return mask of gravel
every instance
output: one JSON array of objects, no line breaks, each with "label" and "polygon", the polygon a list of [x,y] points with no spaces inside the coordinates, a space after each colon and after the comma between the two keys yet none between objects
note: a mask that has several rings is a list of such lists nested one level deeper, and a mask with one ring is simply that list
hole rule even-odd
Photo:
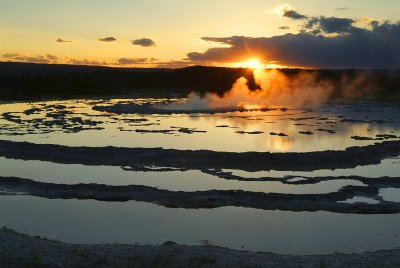
[{"label": "gravel", "polygon": [[86,245],[72,244],[49,240],[42,237],[34,237],[19,233],[11,229],[3,228],[0,232],[0,267],[400,267],[400,249],[388,250],[355,254],[308,255],[303,256],[295,255],[285,255],[263,252],[256,252],[242,251],[208,245],[200,246],[190,246],[177,244],[172,241],[168,241],[162,245],[141,245],[107,244]]}]

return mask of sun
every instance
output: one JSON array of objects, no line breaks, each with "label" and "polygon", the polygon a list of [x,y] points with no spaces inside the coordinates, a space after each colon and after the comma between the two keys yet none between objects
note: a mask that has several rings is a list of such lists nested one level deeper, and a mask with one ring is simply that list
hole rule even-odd
[{"label": "sun", "polygon": [[258,59],[252,59],[246,62],[245,61],[245,65],[249,68],[256,69],[261,69],[263,66]]},{"label": "sun", "polygon": [[234,64],[235,67],[246,68],[256,69],[260,69],[265,68],[264,64],[261,63],[259,59],[255,58],[252,58],[248,60],[243,62],[238,62]]},{"label": "sun", "polygon": [[246,68],[259,69],[263,68],[264,67],[262,63],[257,59],[251,59],[243,63]]}]

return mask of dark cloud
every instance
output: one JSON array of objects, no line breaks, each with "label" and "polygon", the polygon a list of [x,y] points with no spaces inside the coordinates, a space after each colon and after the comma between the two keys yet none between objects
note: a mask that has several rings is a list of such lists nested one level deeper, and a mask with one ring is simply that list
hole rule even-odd
[{"label": "dark cloud", "polygon": [[281,26],[277,28],[284,30],[290,29],[290,27],[288,26]]},{"label": "dark cloud", "polygon": [[116,38],[112,37],[107,37],[103,38],[98,38],[98,41],[107,42],[117,41],[116,40]]},{"label": "dark cloud", "polygon": [[295,20],[305,20],[306,22],[303,27],[303,30],[310,29],[315,32],[315,28],[316,28],[323,32],[328,33],[345,33],[350,32],[353,28],[352,24],[356,21],[348,18],[328,17],[323,16],[315,17],[310,17],[300,13],[296,11],[294,7],[288,4],[283,4],[278,6],[275,10],[271,11],[276,14],[281,14],[281,17],[286,17]]},{"label": "dark cloud", "polygon": [[61,43],[69,43],[74,41],[71,40],[66,40],[61,38],[57,38],[56,41],[56,42]]},{"label": "dark cloud", "polygon": [[296,11],[295,7],[289,4],[280,4],[274,9],[270,11],[271,13],[275,14],[280,15],[281,18],[287,17],[288,18],[296,20],[306,19],[309,18],[305,15],[301,14],[300,13]]},{"label": "dark cloud", "polygon": [[305,19],[308,17],[306,16],[301,14],[294,10],[285,10],[282,15],[284,17],[285,17],[297,20],[301,19]]},{"label": "dark cloud", "polygon": [[317,27],[326,33],[347,33],[353,30],[355,28],[351,25],[355,22],[355,20],[347,18],[329,17],[320,16],[322,17],[316,17],[309,19],[309,20],[306,26],[308,28]]},{"label": "dark cloud", "polygon": [[[400,45],[400,23],[394,23],[384,22],[370,29],[358,28],[351,26],[351,30],[347,33],[330,36],[304,31],[297,34],[288,34],[270,37],[262,37],[256,38],[239,36],[235,36],[223,38],[217,38],[205,37],[204,40],[231,46],[229,47],[216,47],[208,49],[204,53],[192,52],[187,54],[188,59],[199,64],[203,64],[220,62],[221,63],[245,60],[250,57],[258,57],[263,60],[276,61],[283,65],[294,66],[299,66],[319,68],[400,68],[400,53],[397,52]],[[325,31],[331,32],[336,31],[342,32],[350,26],[353,20],[349,19],[348,21],[337,23],[330,23],[323,22],[321,28]]]},{"label": "dark cloud", "polygon": [[143,47],[147,47],[156,46],[155,42],[151,39],[147,38],[140,38],[142,39],[138,39],[131,41],[133,45],[138,45]]},{"label": "dark cloud", "polygon": [[120,65],[124,65],[141,64],[146,64],[153,63],[158,60],[154,58],[119,58],[118,60],[118,64]]},{"label": "dark cloud", "polygon": [[347,7],[337,7],[339,8],[335,8],[335,10],[342,11],[349,10],[349,8]]}]

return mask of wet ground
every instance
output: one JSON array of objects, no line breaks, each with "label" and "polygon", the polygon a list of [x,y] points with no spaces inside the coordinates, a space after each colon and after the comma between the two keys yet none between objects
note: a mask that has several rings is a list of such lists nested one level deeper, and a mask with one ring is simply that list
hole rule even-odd
[{"label": "wet ground", "polygon": [[[264,111],[226,112],[222,113],[160,114],[117,114],[93,110],[92,107],[101,107],[105,110],[113,111],[113,106],[129,103],[141,104],[166,102],[166,99],[142,99],[130,100],[114,99],[112,100],[79,100],[2,104],[0,108],[0,139],[79,146],[159,147],[167,148],[237,152],[255,151],[268,152],[303,152],[344,149],[348,147],[371,144],[377,141],[397,139],[400,125],[400,107],[393,105],[371,102],[373,101],[357,102],[331,103],[317,109],[292,110],[288,109],[275,109]],[[168,101],[183,101],[181,98]]]},{"label": "wet ground", "polygon": [[[101,242],[160,243],[169,240],[189,244],[213,243],[231,248],[301,254],[312,254],[389,249],[400,246],[400,177],[400,106],[368,100],[327,104],[320,108],[299,110],[284,109],[182,113],[130,113],[129,104],[148,105],[173,101],[182,103],[185,99],[113,99],[109,100],[71,100],[22,103],[5,103],[0,105],[0,199],[1,225],[34,235],[41,235],[70,242],[95,243]],[[257,156],[245,152],[261,152]]]}]

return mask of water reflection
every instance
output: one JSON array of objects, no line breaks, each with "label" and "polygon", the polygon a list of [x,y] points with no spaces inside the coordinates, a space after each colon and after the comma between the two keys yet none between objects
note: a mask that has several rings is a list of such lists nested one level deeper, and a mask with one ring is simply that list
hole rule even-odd
[{"label": "water reflection", "polygon": [[302,176],[311,177],[322,176],[320,177],[329,176],[358,176],[374,178],[379,177],[395,177],[399,176],[400,172],[400,157],[396,158],[390,158],[382,160],[380,164],[376,165],[372,165],[358,166],[354,168],[350,169],[335,169],[331,170],[327,169],[323,169],[311,171],[275,171],[277,170],[251,172],[240,170],[236,170],[226,169],[222,171],[228,172],[246,178],[269,177],[283,177],[288,175],[293,176]]},{"label": "water reflection", "polygon": [[[80,146],[158,147],[182,149],[207,149],[217,151],[276,151],[280,152],[299,151],[341,150],[351,146],[361,146],[377,142],[372,140],[354,140],[351,136],[374,137],[380,134],[391,134],[399,136],[400,107],[367,102],[328,104],[317,110],[300,110],[214,114],[172,115],[117,115],[92,110],[93,105],[109,105],[132,102],[132,100],[79,100],[0,104],[0,139]],[[161,243],[167,240],[190,244],[198,244],[200,240],[209,240],[215,244],[234,248],[302,254],[341,252],[359,252],[400,246],[398,227],[400,223],[400,214],[388,215],[358,215],[321,212],[291,212],[259,210],[234,207],[226,207],[215,209],[173,209],[140,202],[111,203],[88,200],[50,200],[27,196],[0,196],[0,224],[35,235],[42,235],[65,241],[87,243],[111,242],[130,243]],[[334,180],[305,185],[290,185],[275,181],[269,182],[228,180],[198,171],[141,172],[125,171],[119,167],[71,165],[65,165],[39,161],[25,161],[0,158],[0,176],[16,176],[45,182],[75,184],[80,183],[101,183],[111,185],[145,185],[173,191],[228,190],[241,190],[298,194],[334,192],[346,185],[363,185],[358,180]],[[308,172],[246,172],[238,170],[224,170],[243,177],[323,176],[338,176],[355,175],[369,177],[398,176],[400,169],[399,159],[385,159],[380,165],[360,166],[353,169],[319,170]],[[380,190],[380,196],[385,200],[398,202],[399,189],[385,188]],[[134,99],[134,103],[163,102],[167,99]],[[363,201],[357,197],[349,202]]]},{"label": "water reflection", "polygon": [[[351,146],[363,146],[377,141],[371,140],[356,140],[350,137],[357,136],[374,138],[381,134],[399,135],[399,120],[400,108],[396,106],[385,106],[382,113],[382,104],[360,102],[329,104],[318,110],[290,110],[286,111],[276,110],[264,112],[257,111],[214,114],[170,115],[117,115],[92,110],[93,105],[110,105],[118,103],[144,103],[165,101],[165,99],[149,99],[117,100],[81,100],[2,104],[0,106],[0,139],[4,139],[40,143],[51,143],[74,146],[104,146],[141,147],[158,147],[182,149],[207,149],[217,151],[272,151],[285,152],[296,151],[300,152],[328,150],[341,150]],[[33,108],[41,110],[31,114],[22,113]],[[185,128],[202,132],[184,132]],[[15,115],[17,123],[12,121]],[[60,119],[64,120],[57,124]]]},{"label": "water reflection", "polygon": [[195,210],[183,209],[171,209],[141,202],[112,203],[83,200],[50,200],[26,196],[0,196],[0,226],[7,226],[32,235],[38,235],[75,243],[121,243],[160,244],[167,240],[188,244],[199,244],[201,240],[208,240],[217,245],[246,250],[265,251],[294,254],[322,254],[336,251],[349,253],[394,248],[400,246],[399,232],[400,214],[388,215],[361,215],[349,214],[345,215],[325,212],[293,212],[271,211],[231,207]]},{"label": "water reflection", "polygon": [[398,202],[400,202],[400,189],[398,188],[383,188],[379,190],[379,195],[382,196],[385,201]]},{"label": "water reflection", "polygon": [[344,186],[349,185],[362,186],[363,183],[353,180],[337,180],[323,181],[319,183],[307,185],[287,185],[280,182],[246,181],[227,180],[195,170],[185,171],[143,172],[126,171],[118,167],[106,166],[89,166],[73,164],[66,165],[40,161],[34,161],[12,160],[0,157],[0,176],[13,176],[32,179],[43,182],[70,184],[87,183],[96,183],[110,185],[144,185],[172,191],[188,191],[219,190],[240,190],[260,192],[268,192],[301,194],[314,193],[324,193],[335,192]]}]

